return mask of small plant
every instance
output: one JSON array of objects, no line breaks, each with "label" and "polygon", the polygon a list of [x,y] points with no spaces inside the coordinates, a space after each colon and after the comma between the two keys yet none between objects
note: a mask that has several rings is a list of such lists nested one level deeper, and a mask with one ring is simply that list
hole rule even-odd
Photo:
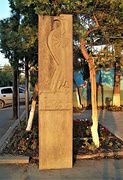
[{"label": "small plant", "polygon": [[[100,139],[100,146],[101,147],[97,148],[96,147],[92,140],[91,130],[92,122],[88,119],[75,119],[77,120],[73,120],[73,153],[76,154],[92,154],[100,152],[110,152],[115,150],[117,151],[123,149],[123,142],[120,140],[115,136],[106,128],[99,124],[98,127],[98,131]],[[26,132],[26,121],[25,119],[21,120],[20,124],[17,130],[11,139],[11,140],[8,145],[5,149],[3,153],[21,154],[26,155],[33,157],[34,156],[38,156],[38,122],[37,117],[36,117],[33,123],[33,126],[31,132]]]},{"label": "small plant", "polygon": [[33,126],[31,132],[25,132],[26,126],[23,131],[23,125],[21,130],[20,128],[20,133],[18,135],[18,149],[21,151],[25,151],[27,149],[33,150],[38,148],[38,126],[34,125]]},{"label": "small plant", "polygon": [[123,106],[115,106],[111,105],[106,108],[110,111],[118,112],[119,111],[123,111]]},{"label": "small plant", "polygon": [[90,120],[84,119],[77,119],[73,121],[73,136],[76,137],[85,137],[88,136],[86,137],[90,136],[91,132],[91,126],[92,124]]},{"label": "small plant", "polygon": [[34,123],[32,127],[32,130],[30,132],[26,132],[26,120],[24,119],[22,119],[20,123],[18,128],[15,133],[11,139],[9,144],[8,145],[6,149],[10,149],[8,150],[12,153],[17,152],[20,154],[28,154],[29,151],[29,154],[32,150],[33,153],[31,154],[35,153],[34,150],[38,151],[38,132],[37,117],[34,121]]},{"label": "small plant", "polygon": [[102,151],[103,149],[109,151],[116,149],[121,149],[123,144],[123,142],[118,139],[116,142],[116,137],[106,128],[99,124],[98,127],[98,131],[100,139],[100,147],[97,149],[94,143],[92,142],[91,129],[92,122],[90,120],[86,119],[75,119],[73,125],[74,138],[74,151],[78,153],[82,151],[83,149],[83,153],[84,152],[86,148],[86,153],[90,153],[89,154],[98,152],[98,150]]},{"label": "small plant", "polygon": [[89,144],[88,149],[92,151],[95,151],[97,149],[95,144],[92,142],[93,143]]}]

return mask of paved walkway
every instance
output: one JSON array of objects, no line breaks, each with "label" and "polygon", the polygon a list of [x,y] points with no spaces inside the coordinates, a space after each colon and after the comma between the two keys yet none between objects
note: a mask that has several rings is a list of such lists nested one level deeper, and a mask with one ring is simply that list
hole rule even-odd
[{"label": "paved walkway", "polygon": [[[106,110],[98,110],[99,123],[100,123],[104,126],[106,127],[114,134],[122,140],[123,140],[123,112],[114,112]],[[82,118],[91,119],[92,111],[90,110],[86,110],[81,113],[74,114],[74,119],[78,118]]]},{"label": "paved walkway", "polygon": [[0,180],[123,180],[123,160],[109,159],[104,159],[100,160],[77,160],[72,169],[51,170],[45,170],[43,171],[39,170],[37,165],[35,164],[29,164],[19,165],[15,164],[5,165],[0,165]]},{"label": "paved walkway", "polygon": [[[8,106],[2,109],[0,109],[0,140],[2,137],[6,132],[13,124],[13,123],[16,121],[12,119],[13,113],[12,107],[10,106]],[[25,105],[21,105],[19,111],[20,117],[25,109]]]},{"label": "paved walkway", "polygon": [[[42,171],[38,169],[38,165],[36,163],[34,164],[0,164],[0,180],[123,180],[123,159],[103,159],[99,160],[78,160],[74,163],[73,168],[69,169],[53,170],[46,170]],[[123,139],[123,122],[122,124],[123,118],[123,112],[112,112],[105,110],[100,110],[98,111],[99,117],[99,122],[110,130],[122,139]],[[79,118],[84,118],[91,119],[91,110],[87,110],[82,113],[78,114],[74,114],[74,119]]]}]

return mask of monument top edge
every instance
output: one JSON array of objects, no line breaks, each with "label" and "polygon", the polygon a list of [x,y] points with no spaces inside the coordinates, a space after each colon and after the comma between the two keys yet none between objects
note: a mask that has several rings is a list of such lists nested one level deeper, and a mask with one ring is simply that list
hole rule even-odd
[{"label": "monument top edge", "polygon": [[64,18],[66,16],[71,16],[72,17],[74,15],[70,14],[60,14],[59,16],[55,16],[43,15],[37,15],[40,17],[55,17],[53,18],[58,17]]}]

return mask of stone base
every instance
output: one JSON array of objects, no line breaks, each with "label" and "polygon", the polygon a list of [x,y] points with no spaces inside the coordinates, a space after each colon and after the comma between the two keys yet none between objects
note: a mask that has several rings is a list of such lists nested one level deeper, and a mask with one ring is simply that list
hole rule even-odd
[{"label": "stone base", "polygon": [[55,169],[68,168],[72,168],[72,163],[73,165],[72,159],[73,161],[72,155],[73,157],[72,144],[72,131],[71,131],[73,123],[71,118],[72,116],[72,110],[63,110],[59,111],[39,111],[39,130],[40,128],[39,135],[39,169]]}]

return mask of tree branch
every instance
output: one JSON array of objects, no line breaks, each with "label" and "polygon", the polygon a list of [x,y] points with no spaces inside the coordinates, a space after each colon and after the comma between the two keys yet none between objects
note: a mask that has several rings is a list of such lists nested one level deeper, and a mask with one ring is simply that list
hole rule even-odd
[{"label": "tree branch", "polygon": [[97,25],[93,28],[89,30],[88,30],[86,34],[87,34],[87,36],[92,32],[98,29],[99,27],[99,23],[95,14],[94,13],[93,11],[93,17],[96,24]]}]

